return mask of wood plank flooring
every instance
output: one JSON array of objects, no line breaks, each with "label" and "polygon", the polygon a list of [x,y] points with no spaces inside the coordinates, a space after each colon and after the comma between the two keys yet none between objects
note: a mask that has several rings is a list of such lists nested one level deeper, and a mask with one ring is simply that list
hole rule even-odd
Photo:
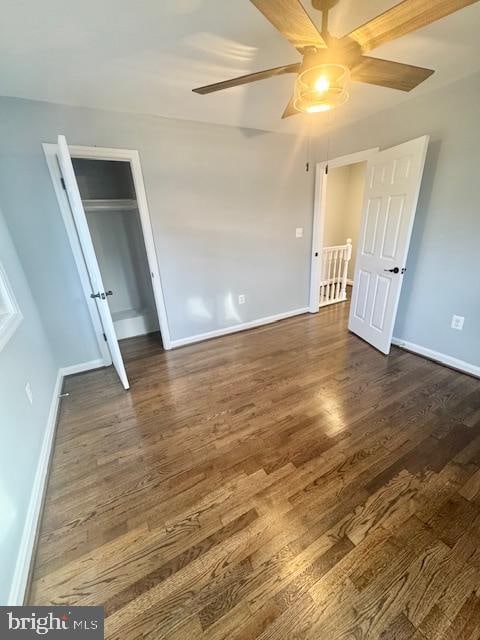
[{"label": "wood plank flooring", "polygon": [[386,358],[346,330],[348,307],[345,303],[276,324],[165,353],[155,335],[123,344],[132,391],[125,393],[110,368],[68,378],[61,414],[29,602],[37,604],[105,605],[107,639],[232,640],[348,640],[474,640],[480,637],[480,404],[479,381],[396,348]]}]

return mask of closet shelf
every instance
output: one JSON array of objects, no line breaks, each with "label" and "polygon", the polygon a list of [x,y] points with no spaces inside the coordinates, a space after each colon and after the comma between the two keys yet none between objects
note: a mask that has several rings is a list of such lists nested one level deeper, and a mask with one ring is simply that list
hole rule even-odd
[{"label": "closet shelf", "polygon": [[137,201],[134,199],[86,199],[82,201],[85,212],[104,211],[131,211],[137,209]]}]

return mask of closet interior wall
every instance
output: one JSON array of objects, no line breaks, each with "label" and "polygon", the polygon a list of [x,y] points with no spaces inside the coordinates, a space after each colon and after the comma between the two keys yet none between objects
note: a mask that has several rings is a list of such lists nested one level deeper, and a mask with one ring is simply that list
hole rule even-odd
[{"label": "closet interior wall", "polygon": [[118,339],[121,339],[157,331],[159,327],[144,241],[130,164],[123,161],[110,161],[75,158],[72,160],[89,227],[105,289],[113,292],[108,301]]}]

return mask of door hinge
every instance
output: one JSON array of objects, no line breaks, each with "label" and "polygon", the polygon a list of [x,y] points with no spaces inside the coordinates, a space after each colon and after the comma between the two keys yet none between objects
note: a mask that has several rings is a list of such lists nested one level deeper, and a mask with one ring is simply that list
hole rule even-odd
[{"label": "door hinge", "polygon": [[306,172],[309,172],[309,168],[310,164],[309,162],[306,162],[305,168]]},{"label": "door hinge", "polygon": [[105,342],[107,341],[107,338],[105,333],[102,334]]},{"label": "door hinge", "polygon": [[325,167],[325,175],[328,175],[329,168],[328,165],[328,163]]},{"label": "door hinge", "polygon": [[63,175],[60,179],[63,190],[67,191],[66,190],[66,187],[65,182],[63,177]]}]

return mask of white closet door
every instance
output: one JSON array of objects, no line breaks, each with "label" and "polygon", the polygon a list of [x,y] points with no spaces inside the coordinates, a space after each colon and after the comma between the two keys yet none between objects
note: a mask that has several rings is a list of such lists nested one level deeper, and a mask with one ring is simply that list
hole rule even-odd
[{"label": "white closet door", "polygon": [[384,353],[389,354],[410,240],[414,220],[429,138],[425,136],[375,154],[368,162],[364,201],[349,320],[349,329]]},{"label": "white closet door", "polygon": [[92,289],[92,294],[95,298],[114,366],[125,389],[130,388],[114,327],[100,271],[77,183],[66,139],[64,135],[58,135],[58,159],[65,185],[66,191],[89,276]]}]

